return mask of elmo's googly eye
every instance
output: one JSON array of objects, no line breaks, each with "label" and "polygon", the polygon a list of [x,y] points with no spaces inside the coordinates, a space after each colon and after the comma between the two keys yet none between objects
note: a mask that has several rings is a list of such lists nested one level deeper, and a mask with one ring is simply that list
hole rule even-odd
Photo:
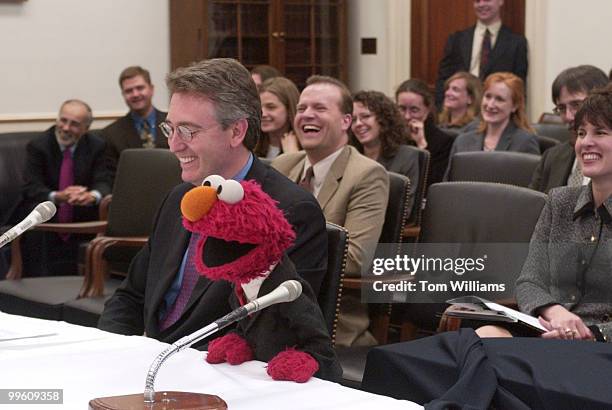
[{"label": "elmo's googly eye", "polygon": [[220,200],[226,203],[230,204],[234,204],[242,200],[244,196],[244,190],[241,184],[234,180],[226,180],[221,183],[217,189],[217,195]]},{"label": "elmo's googly eye", "polygon": [[216,175],[211,175],[207,177],[206,177],[202,183],[202,186],[209,186],[217,190],[218,188],[225,180],[222,176]]}]

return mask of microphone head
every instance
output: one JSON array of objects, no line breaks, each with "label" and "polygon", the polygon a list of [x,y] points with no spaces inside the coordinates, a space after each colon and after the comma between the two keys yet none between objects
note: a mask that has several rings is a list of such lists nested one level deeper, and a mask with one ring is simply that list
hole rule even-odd
[{"label": "microphone head", "polygon": [[302,291],[302,286],[300,282],[296,280],[289,280],[284,282],[278,287],[281,287],[285,288],[288,292],[288,296],[286,300],[288,302],[294,301],[296,299],[301,295]]},{"label": "microphone head", "polygon": [[45,222],[52,218],[55,214],[57,209],[54,203],[50,201],[45,201],[36,206],[34,210],[36,212],[40,215],[40,219],[39,223]]}]

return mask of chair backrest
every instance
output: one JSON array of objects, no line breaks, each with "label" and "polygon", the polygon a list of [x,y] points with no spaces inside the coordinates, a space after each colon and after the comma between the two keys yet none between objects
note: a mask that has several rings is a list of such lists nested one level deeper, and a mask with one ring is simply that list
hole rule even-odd
[{"label": "chair backrest", "polygon": [[540,135],[536,135],[538,142],[540,150],[541,155],[542,154],[547,150],[551,148],[560,143],[560,141],[546,136]]},{"label": "chair backrest", "polygon": [[0,134],[0,227],[6,223],[21,200],[21,191],[24,180],[24,174],[26,162],[26,147],[27,143],[37,136],[41,135],[41,132],[15,132],[11,133]]},{"label": "chair backrest", "polygon": [[[414,192],[414,200],[411,211],[408,218],[407,224],[420,226],[421,221],[422,211],[424,207],[428,184],[428,178],[430,170],[430,152],[412,146],[408,146],[409,149],[414,150],[418,152],[419,170],[419,178],[416,189]],[[415,181],[411,181],[411,185],[415,183]]]},{"label": "chair backrest", "polygon": [[[432,185],[429,189],[427,206],[424,212],[420,240],[422,247],[414,252],[419,255],[434,251],[435,256],[444,257],[481,258],[484,254],[488,256],[484,273],[471,272],[469,279],[485,279],[481,275],[499,275],[508,284],[512,284],[520,272],[527,254],[528,244],[546,199],[546,194],[525,188],[502,184],[479,182],[447,182]],[[447,305],[441,301],[434,303],[423,303],[412,305],[406,305],[408,319],[422,328],[434,330],[438,327],[439,318]],[[458,295],[450,290],[443,295],[445,301]],[[512,291],[509,285],[508,292]]]},{"label": "chair backrest", "polygon": [[[427,207],[423,217],[421,242],[426,243],[528,243],[546,200],[546,195],[537,191],[515,186],[482,182],[448,182],[431,185],[429,190]],[[522,261],[517,261],[518,271],[522,265]]]},{"label": "chair backrest", "polygon": [[182,182],[180,166],[176,157],[166,149],[129,149],[122,152],[120,157],[113,189],[113,198],[111,203],[108,217],[107,236],[149,236],[155,213],[161,204],[162,200],[171,189]]},{"label": "chair backrest", "polygon": [[258,160],[264,164],[269,165],[271,165],[272,161],[271,159],[263,157],[258,157]]},{"label": "chair backrest", "polygon": [[450,168],[448,176],[448,181],[462,181],[493,182],[526,187],[529,185],[533,174],[540,161],[540,156],[531,154],[503,151],[483,152],[485,151],[476,151],[472,152],[462,152],[454,154],[450,161]]},{"label": "chair backrest", "polygon": [[410,191],[411,185],[410,181],[406,176],[392,172],[388,172],[390,184],[389,193],[389,198],[383,226],[379,240],[379,243],[400,243],[402,239],[402,232],[410,215],[411,211],[409,206],[412,202],[410,196]]},{"label": "chair backrest", "polygon": [[540,116],[538,120],[538,123],[542,124],[546,123],[547,124],[563,124],[563,122],[560,116],[556,114],[547,112],[543,112]]},{"label": "chair backrest", "polygon": [[339,307],[342,291],[342,279],[344,275],[346,267],[348,252],[348,231],[343,227],[327,222],[326,227],[328,238],[328,261],[327,270],[322,282],[320,291],[318,297],[318,302],[323,314],[332,342],[335,344],[336,330],[339,312]]},{"label": "chair backrest", "polygon": [[566,124],[560,123],[537,123],[535,124],[531,124],[535,131],[538,136],[543,136],[555,139],[560,142],[565,142],[569,140],[571,136],[571,134]]}]

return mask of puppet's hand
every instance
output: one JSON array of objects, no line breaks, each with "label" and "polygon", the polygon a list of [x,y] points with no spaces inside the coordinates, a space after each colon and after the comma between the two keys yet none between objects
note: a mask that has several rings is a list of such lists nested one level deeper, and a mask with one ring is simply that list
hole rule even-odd
[{"label": "puppet's hand", "polygon": [[310,354],[290,348],[280,353],[269,361],[267,369],[267,373],[275,380],[279,380],[294,381],[299,383],[303,383],[307,381],[318,371],[319,367],[318,363]]},{"label": "puppet's hand", "polygon": [[210,342],[208,348],[208,354],[205,360],[209,363],[214,364],[222,363],[226,361],[230,364],[237,365],[253,359],[253,353],[246,340],[234,333],[230,333]]}]

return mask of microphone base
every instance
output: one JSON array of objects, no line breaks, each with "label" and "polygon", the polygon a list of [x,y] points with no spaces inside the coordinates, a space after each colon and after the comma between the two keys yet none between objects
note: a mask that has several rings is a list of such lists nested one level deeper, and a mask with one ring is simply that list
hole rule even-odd
[{"label": "microphone base", "polygon": [[227,403],[217,396],[207,394],[173,391],[155,392],[155,403],[145,403],[143,393],[119,396],[112,396],[93,399],[89,403],[89,410],[116,410],[123,409],[144,410],[171,409],[210,410],[227,410]]}]

